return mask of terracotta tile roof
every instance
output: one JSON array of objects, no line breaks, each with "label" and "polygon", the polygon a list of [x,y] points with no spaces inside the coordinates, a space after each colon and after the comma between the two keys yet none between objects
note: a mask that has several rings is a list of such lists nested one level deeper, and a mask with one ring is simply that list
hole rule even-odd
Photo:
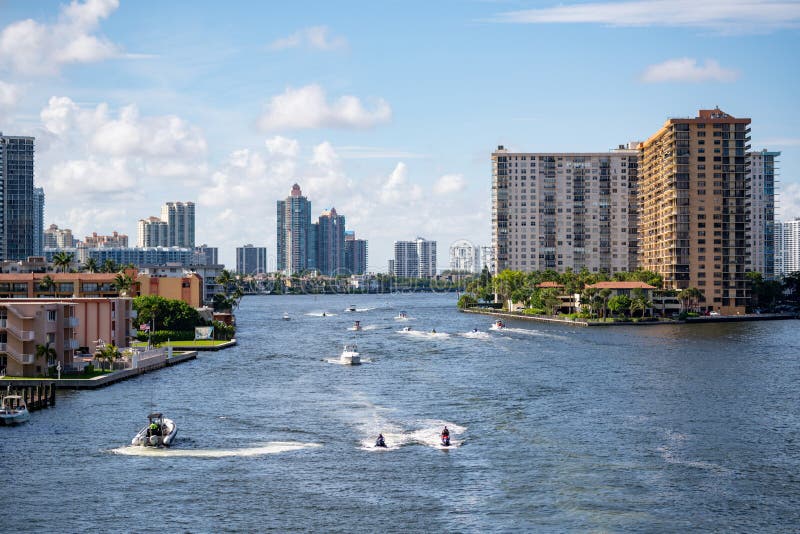
[{"label": "terracotta tile roof", "polygon": [[565,287],[563,285],[556,282],[548,281],[546,281],[536,285],[538,286],[536,287],[543,288],[561,288]]},{"label": "terracotta tile roof", "polygon": [[638,288],[643,289],[657,289],[653,286],[639,281],[606,281],[585,286],[588,288],[609,289],[634,289]]}]

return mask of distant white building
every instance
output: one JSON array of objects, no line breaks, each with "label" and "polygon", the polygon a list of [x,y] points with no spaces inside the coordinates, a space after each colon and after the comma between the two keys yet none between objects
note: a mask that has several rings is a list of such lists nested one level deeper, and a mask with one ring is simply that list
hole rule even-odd
[{"label": "distant white building", "polygon": [[775,274],[779,276],[783,276],[800,270],[800,218],[797,218],[792,221],[782,222],[775,223]]},{"label": "distant white building", "polygon": [[776,258],[775,227],[774,215],[775,207],[776,159],[781,153],[763,150],[747,154],[750,162],[748,175],[750,211],[750,264],[748,268],[752,271],[760,272],[765,279],[773,279],[775,275]]},{"label": "distant white building", "polygon": [[450,270],[455,271],[464,271],[472,273],[479,273],[481,269],[480,256],[480,248],[467,240],[461,239],[452,243],[450,247]]},{"label": "distant white building", "polygon": [[414,241],[398,241],[394,242],[394,260],[390,262],[390,266],[391,274],[399,277],[416,278],[431,278],[435,276],[437,272],[436,255],[436,241],[430,241],[419,237]]},{"label": "distant white building", "polygon": [[490,273],[495,273],[495,259],[494,250],[492,246],[481,246],[480,249],[481,254],[480,263],[480,268],[481,272],[486,267]]}]

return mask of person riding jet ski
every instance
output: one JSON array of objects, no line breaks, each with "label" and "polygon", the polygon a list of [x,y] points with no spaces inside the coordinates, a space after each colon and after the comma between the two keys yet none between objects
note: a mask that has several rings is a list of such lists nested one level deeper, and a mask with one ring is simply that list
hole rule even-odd
[{"label": "person riding jet ski", "polygon": [[388,446],[385,444],[385,440],[382,434],[379,434],[375,444],[375,447],[381,447],[385,448]]},{"label": "person riding jet ski", "polygon": [[446,425],[441,433],[441,441],[443,446],[449,446],[450,444],[450,436],[448,428],[447,429]]}]

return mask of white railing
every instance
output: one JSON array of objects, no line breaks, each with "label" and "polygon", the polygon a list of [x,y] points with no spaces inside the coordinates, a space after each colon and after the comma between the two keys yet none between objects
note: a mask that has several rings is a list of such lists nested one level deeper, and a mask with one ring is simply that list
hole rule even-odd
[{"label": "white railing", "polygon": [[33,364],[35,359],[35,355],[31,354],[21,353],[17,352],[6,344],[5,352],[13,358],[19,362],[24,365],[28,365]]},{"label": "white railing", "polygon": [[32,331],[28,331],[20,330],[13,326],[9,324],[6,327],[7,331],[12,333],[15,337],[22,341],[33,341],[36,334]]},{"label": "white railing", "polygon": [[79,347],[79,343],[77,339],[68,339],[66,340],[65,341],[65,349],[68,350],[72,349],[76,349]]}]

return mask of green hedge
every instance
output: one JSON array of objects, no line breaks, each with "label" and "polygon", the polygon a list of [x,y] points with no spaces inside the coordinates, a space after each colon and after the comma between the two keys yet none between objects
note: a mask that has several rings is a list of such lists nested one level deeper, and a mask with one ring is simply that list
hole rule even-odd
[{"label": "green hedge", "polygon": [[149,332],[143,331],[138,331],[137,336],[137,340],[146,342],[150,340],[155,344],[159,344],[168,340],[177,341],[195,340],[195,334],[194,330],[188,331],[161,330],[153,332],[151,337]]}]

